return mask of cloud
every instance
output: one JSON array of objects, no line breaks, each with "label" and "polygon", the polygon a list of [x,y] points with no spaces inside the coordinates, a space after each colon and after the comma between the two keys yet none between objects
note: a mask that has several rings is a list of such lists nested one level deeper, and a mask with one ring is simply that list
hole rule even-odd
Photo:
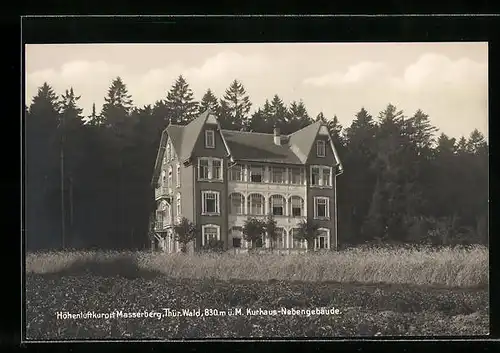
[{"label": "cloud", "polygon": [[268,67],[267,61],[263,56],[257,55],[243,56],[245,55],[230,51],[225,51],[207,59],[200,67],[195,67],[185,70],[184,73],[187,77],[198,80],[209,80],[219,78],[226,78],[233,75],[260,73]]},{"label": "cloud", "polygon": [[255,55],[245,56],[235,52],[229,51],[224,51],[213,56],[205,60],[201,65],[197,66],[187,67],[179,63],[166,66],[162,68],[155,68],[150,70],[139,78],[140,86],[156,86],[161,85],[165,90],[169,89],[174,80],[181,74],[186,78],[189,83],[194,82],[201,82],[205,83],[210,81],[231,79],[237,76],[239,78],[257,73],[261,74],[265,69],[269,67],[267,60],[263,56]]},{"label": "cloud", "polygon": [[477,62],[467,58],[461,58],[457,60],[452,60],[446,56],[433,53],[426,53],[419,58],[416,62],[408,66],[401,78],[397,78],[395,82],[400,85],[410,88],[418,88],[432,84],[444,85],[473,84],[483,84],[487,83],[487,65]]},{"label": "cloud", "polygon": [[389,84],[392,88],[401,89],[416,89],[424,87],[441,88],[442,86],[459,85],[484,85],[487,81],[487,65],[472,60],[468,58],[462,58],[453,60],[444,55],[433,53],[426,53],[419,57],[417,60],[406,67],[401,75],[395,76],[386,64],[379,62],[361,62],[348,67],[346,71],[334,71],[318,76],[307,78],[303,80],[303,84],[311,86],[322,87],[334,87],[338,86],[349,87],[346,85],[359,84]]},{"label": "cloud", "polygon": [[[188,66],[180,62],[161,67],[152,68],[144,72],[133,71],[122,65],[111,64],[104,61],[90,61],[78,60],[65,63],[58,68],[50,68],[33,72],[28,72],[26,76],[26,96],[28,100],[36,93],[38,88],[45,82],[49,83],[57,93],[61,93],[70,87],[74,87],[76,93],[82,96],[80,103],[87,111],[94,101],[97,108],[102,104],[108,88],[112,80],[118,76],[122,77],[136,105],[153,104],[157,100],[165,97],[168,90],[180,74],[184,75],[191,87],[200,97],[208,87],[224,90],[223,87],[211,87],[227,83],[234,78],[243,80],[247,77],[251,78],[261,74],[271,68],[270,63],[265,56],[255,54],[245,55],[232,51],[223,51],[213,56],[208,58],[199,65]],[[100,92],[100,96],[96,97],[96,92]]]},{"label": "cloud", "polygon": [[111,65],[103,61],[72,61],[62,65],[58,71],[52,68],[33,72],[31,73],[28,72],[26,76],[28,84],[37,85],[41,85],[45,82],[56,85],[60,83],[77,84],[95,82],[96,77],[109,79],[108,78],[117,76],[124,73],[125,66],[119,65]]},{"label": "cloud", "polygon": [[61,94],[67,89],[73,87],[76,94],[81,96],[79,104],[84,110],[84,114],[89,114],[93,103],[96,103],[97,109],[104,101],[104,97],[112,80],[118,76],[122,77],[127,84],[128,76],[125,66],[106,63],[105,61],[91,61],[77,60],[66,62],[58,68],[50,68],[26,73],[26,99],[28,104],[32,97],[37,94],[38,88],[46,82],[51,86],[57,94]]},{"label": "cloud", "polygon": [[95,61],[91,62],[87,61],[73,61],[62,65],[61,70],[61,75],[63,79],[70,80],[86,80],[92,78],[99,77],[96,75],[103,75],[108,77],[113,76],[119,75],[124,72],[125,68],[123,65],[112,65],[107,63],[103,61]]},{"label": "cloud", "polygon": [[307,85],[320,87],[333,86],[358,83],[373,82],[382,77],[387,75],[389,71],[385,63],[365,61],[348,67],[346,72],[335,71],[319,76],[307,78],[302,82]]}]

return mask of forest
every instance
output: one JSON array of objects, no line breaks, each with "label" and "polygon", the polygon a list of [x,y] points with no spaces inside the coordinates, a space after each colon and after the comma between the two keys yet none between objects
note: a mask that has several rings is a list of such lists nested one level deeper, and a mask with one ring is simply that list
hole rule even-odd
[{"label": "forest", "polygon": [[323,120],[331,132],[344,167],[344,173],[338,177],[338,238],[340,247],[367,244],[421,244],[444,245],[488,243],[488,142],[476,128],[467,136],[451,137],[434,127],[429,116],[422,110],[409,113],[389,103],[382,112],[368,112],[360,102],[360,108],[350,126],[341,126],[337,116],[310,116],[302,99],[286,105],[277,93],[268,99],[262,107],[254,108],[242,82],[235,79],[220,98],[208,89],[198,103],[186,79],[181,74],[162,99],[150,105],[136,107],[125,83],[119,76],[110,83],[101,111],[96,111],[95,103],[90,116],[84,116],[79,104],[80,95],[70,87],[62,94],[56,93],[49,83],[44,83],[30,102],[25,107],[24,127],[25,213],[25,244],[28,251],[48,249],[143,249],[149,246],[148,231],[150,215],[155,206],[151,179],[161,132],[169,123],[186,124],[208,107],[218,114],[222,129],[230,129],[272,133],[273,127],[279,127],[283,134],[289,134],[315,121]]}]

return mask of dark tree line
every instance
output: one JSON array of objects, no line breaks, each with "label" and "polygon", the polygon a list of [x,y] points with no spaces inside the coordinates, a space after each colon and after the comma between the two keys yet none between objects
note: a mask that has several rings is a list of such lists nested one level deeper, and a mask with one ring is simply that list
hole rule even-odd
[{"label": "dark tree line", "polygon": [[150,183],[161,132],[168,123],[186,124],[208,107],[218,114],[222,128],[228,129],[271,133],[275,125],[286,135],[319,120],[326,122],[335,141],[346,172],[338,178],[338,214],[340,243],[389,242],[427,242],[450,244],[456,242],[487,242],[488,191],[488,146],[482,134],[476,130],[458,140],[437,132],[424,112],[420,110],[410,117],[390,104],[375,118],[362,107],[349,127],[343,128],[336,117],[310,116],[302,101],[294,101],[288,107],[277,94],[250,114],[252,103],[241,82],[235,79],[219,99],[208,89],[200,102],[196,101],[186,80],[180,75],[163,99],[150,106],[136,107],[123,81],[118,77],[111,84],[101,111],[97,112],[94,105],[90,116],[83,116],[78,104],[79,96],[70,88],[62,95],[57,95],[48,83],[41,86],[25,112],[26,162],[26,225],[28,249],[61,248],[142,248],[148,245],[149,214],[155,208]]}]

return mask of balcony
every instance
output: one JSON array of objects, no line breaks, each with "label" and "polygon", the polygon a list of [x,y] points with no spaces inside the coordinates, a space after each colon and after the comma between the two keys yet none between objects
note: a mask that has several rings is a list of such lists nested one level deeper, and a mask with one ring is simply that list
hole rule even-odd
[{"label": "balcony", "polygon": [[294,184],[289,184],[267,183],[254,183],[239,181],[229,181],[228,185],[228,189],[229,193],[236,192],[246,194],[254,192],[267,194],[272,193],[278,193],[298,195],[298,196],[305,197],[306,195],[306,185]]},{"label": "balcony", "polygon": [[155,199],[157,200],[161,198],[168,198],[172,197],[173,193],[173,189],[171,187],[161,186],[155,189]]},{"label": "balcony", "polygon": [[171,227],[172,223],[167,221],[169,220],[165,220],[163,221],[159,221],[155,222],[154,229],[156,231],[165,231]]},{"label": "balcony", "polygon": [[[278,227],[297,227],[302,221],[307,218],[304,216],[292,217],[294,216],[283,216],[275,215],[274,218],[276,222]],[[239,215],[229,214],[229,220],[230,226],[243,226],[248,217],[260,219],[265,221],[267,217],[266,215]]]}]

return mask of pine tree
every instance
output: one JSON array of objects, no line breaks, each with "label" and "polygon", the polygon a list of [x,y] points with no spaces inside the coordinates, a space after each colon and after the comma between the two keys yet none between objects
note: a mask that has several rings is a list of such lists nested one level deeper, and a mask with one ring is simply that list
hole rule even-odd
[{"label": "pine tree", "polygon": [[37,95],[33,98],[26,115],[25,125],[26,131],[26,147],[25,154],[27,166],[26,171],[26,241],[29,249],[38,249],[61,246],[60,195],[60,161],[59,157],[60,145],[58,131],[59,119],[59,103],[58,98],[52,87],[45,83],[38,90]]},{"label": "pine tree", "polygon": [[235,79],[226,90],[222,100],[221,101],[220,124],[223,129],[239,130],[250,125],[248,120],[248,116],[251,106],[250,99],[242,83]]},{"label": "pine tree", "polygon": [[462,155],[465,154],[469,153],[468,144],[468,143],[467,139],[463,136],[461,136],[457,144],[457,153]]},{"label": "pine tree", "polygon": [[289,122],[286,133],[292,133],[301,129],[309,125],[312,121],[302,100],[301,99],[298,103],[295,101],[292,102],[288,110],[289,114]]},{"label": "pine tree", "polygon": [[377,135],[377,156],[374,167],[380,179],[381,186],[386,195],[384,202],[386,226],[388,236],[392,239],[398,241],[403,240],[406,236],[404,229],[404,221],[408,216],[415,216],[417,204],[416,198],[420,197],[418,188],[414,182],[416,178],[415,170],[412,165],[414,160],[406,153],[409,142],[405,127],[405,118],[402,111],[398,111],[394,105],[390,104],[380,113],[379,118],[380,123]]},{"label": "pine tree", "polygon": [[456,143],[456,139],[454,138],[449,138],[445,133],[441,133],[439,137],[438,138],[437,143],[436,150],[438,154],[443,155],[447,157],[452,155],[456,153],[457,149]]},{"label": "pine tree", "polygon": [[133,102],[130,95],[128,94],[128,90],[125,84],[120,77],[118,77],[113,80],[109,89],[108,90],[107,97],[105,97],[105,104],[103,105],[101,115],[106,118],[106,123],[112,125],[116,122],[112,119],[120,116],[124,117],[129,115],[133,106]]},{"label": "pine tree", "polygon": [[384,218],[384,199],[383,188],[382,184],[379,179],[377,179],[371,200],[369,210],[363,225],[362,230],[364,240],[376,240],[381,241],[387,239],[387,227],[386,222]]},{"label": "pine tree", "polygon": [[344,216],[339,218],[339,228],[348,229],[351,234],[351,241],[356,242],[363,242],[365,236],[361,232],[361,226],[368,213],[371,202],[377,176],[373,169],[370,167],[374,160],[376,155],[376,136],[377,127],[371,115],[363,108],[355,115],[355,118],[349,127],[344,130],[344,139],[346,143],[345,151],[342,160],[344,167],[346,176],[338,180],[338,196],[339,214]]},{"label": "pine tree", "polygon": [[105,99],[101,114],[105,122],[106,129],[102,132],[102,152],[104,155],[102,162],[106,167],[106,178],[112,182],[108,189],[110,196],[110,216],[112,224],[110,238],[116,246],[123,246],[130,241],[129,227],[131,218],[127,216],[129,207],[132,201],[127,195],[127,186],[130,182],[129,178],[125,176],[131,168],[131,164],[129,156],[134,147],[134,128],[136,124],[136,117],[133,113],[133,102],[125,84],[120,77],[116,77],[112,82]]},{"label": "pine tree", "polygon": [[332,137],[337,149],[341,149],[344,145],[344,142],[342,134],[342,130],[343,128],[339,121],[337,116],[335,114],[333,118],[327,122],[327,126],[330,134]]},{"label": "pine tree", "polygon": [[348,142],[354,146],[358,147],[365,153],[372,149],[372,146],[369,146],[369,142],[373,140],[375,136],[376,127],[373,118],[365,109],[366,108],[362,108],[355,116],[355,118],[351,124],[352,125],[344,130],[344,135]]},{"label": "pine tree", "polygon": [[81,96],[76,96],[71,86],[70,90],[66,90],[60,101],[60,123],[59,130],[61,142],[61,177],[65,179],[61,183],[61,191],[65,200],[63,210],[66,234],[63,235],[65,239],[65,244],[69,245],[73,243],[74,238],[75,224],[74,210],[75,206],[75,196],[78,197],[78,188],[74,186],[79,184],[80,166],[84,158],[83,137],[83,126],[82,109],[77,106],[77,102]]},{"label": "pine tree", "polygon": [[[82,119],[81,115],[83,110],[77,106],[77,102],[82,96],[76,96],[72,87],[71,86],[70,90],[66,90],[64,95],[61,96],[60,104],[60,108],[61,112],[67,116],[68,118],[72,118],[80,124]],[[93,107],[93,113],[95,113],[95,104]]]},{"label": "pine tree", "polygon": [[267,126],[268,122],[267,118],[265,114],[261,108],[258,108],[252,115],[249,122],[249,126],[247,127],[243,127],[242,130],[248,130],[253,132],[268,133],[272,130],[272,128]]},{"label": "pine tree", "polygon": [[198,112],[198,103],[194,100],[193,93],[188,83],[181,74],[175,81],[167,95],[165,106],[171,122],[184,125],[187,124],[197,116]]},{"label": "pine tree", "polygon": [[91,116],[90,114],[87,118],[87,124],[93,126],[103,126],[104,124],[104,120],[102,115],[97,113],[96,111],[95,102],[94,104],[93,102]]},{"label": "pine tree", "polygon": [[220,110],[220,106],[217,98],[210,89],[208,89],[202,98],[202,99],[200,103],[198,112],[201,114],[202,113],[209,109],[213,112],[217,114],[218,114]]},{"label": "pine tree", "polygon": [[432,125],[429,120],[429,116],[419,109],[411,118],[406,121],[406,126],[410,141],[411,141],[416,148],[417,153],[419,156],[422,155],[426,158],[430,158],[430,151],[435,141],[434,135],[437,131],[437,128]]},{"label": "pine tree", "polygon": [[282,133],[288,133],[288,128],[289,118],[288,111],[281,98],[276,94],[275,94],[270,104],[270,119],[272,123],[273,127],[278,127]]},{"label": "pine tree", "polygon": [[432,197],[432,202],[429,202],[428,213],[436,218],[450,216],[456,211],[456,207],[459,203],[459,192],[462,176],[457,168],[457,163],[456,156],[457,150],[456,139],[448,137],[445,133],[441,133],[437,139],[437,144],[434,150],[432,162],[432,168],[429,173],[431,177],[431,181],[428,192],[429,197]]},{"label": "pine tree", "polygon": [[484,135],[477,130],[479,129],[474,129],[471,133],[467,142],[467,148],[470,153],[477,154],[485,153],[487,148],[487,144],[485,140]]}]

